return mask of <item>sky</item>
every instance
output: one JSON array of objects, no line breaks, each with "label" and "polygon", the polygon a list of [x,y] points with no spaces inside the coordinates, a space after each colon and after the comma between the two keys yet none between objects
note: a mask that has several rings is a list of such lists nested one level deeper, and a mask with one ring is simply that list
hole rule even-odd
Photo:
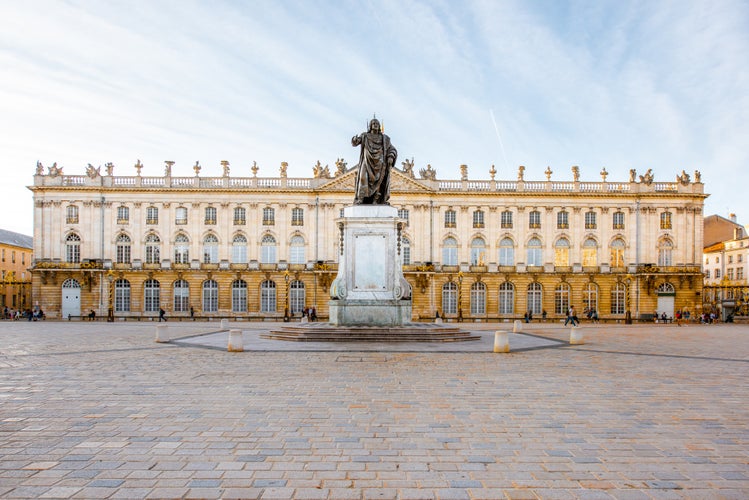
[{"label": "sky", "polygon": [[192,176],[196,160],[202,165],[201,176],[221,176],[221,159],[230,161],[232,177],[250,176],[253,161],[260,167],[259,176],[277,177],[281,162],[288,162],[289,177],[310,177],[317,160],[334,171],[337,157],[354,167],[359,154],[350,141],[376,113],[399,153],[399,161],[413,158],[416,172],[430,163],[440,179],[459,179],[461,164],[467,164],[470,179],[488,179],[493,164],[499,180],[516,180],[518,165],[525,165],[525,180],[544,180],[547,165],[554,171],[552,179],[572,180],[571,166],[579,165],[582,181],[599,181],[604,166],[611,181],[627,181],[632,167],[640,174],[651,168],[657,181],[675,181],[677,173],[700,171],[708,194],[704,215],[736,213],[739,223],[749,224],[749,167],[749,2],[723,0],[459,1],[358,0],[252,1],[31,1],[0,0],[0,162],[0,228],[33,235],[33,204],[30,190],[37,160],[47,167],[56,162],[69,175],[84,175],[87,163],[98,167],[112,161],[115,175],[135,175],[134,163],[143,162],[143,176],[162,176],[165,160],[174,161],[174,176]]}]

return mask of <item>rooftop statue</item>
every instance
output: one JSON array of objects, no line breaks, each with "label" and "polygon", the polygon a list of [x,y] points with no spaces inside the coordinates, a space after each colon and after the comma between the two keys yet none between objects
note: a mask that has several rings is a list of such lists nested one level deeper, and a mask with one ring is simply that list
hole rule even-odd
[{"label": "rooftop statue", "polygon": [[361,146],[359,163],[356,168],[357,170],[355,186],[355,204],[375,204],[388,205],[390,196],[390,171],[397,158],[397,151],[392,145],[388,136],[382,133],[379,121],[374,117],[369,124],[369,131],[352,137],[352,146]]}]

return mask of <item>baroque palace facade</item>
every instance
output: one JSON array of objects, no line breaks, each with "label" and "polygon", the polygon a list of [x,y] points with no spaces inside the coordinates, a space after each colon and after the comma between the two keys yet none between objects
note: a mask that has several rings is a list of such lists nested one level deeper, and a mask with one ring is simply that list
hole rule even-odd
[{"label": "baroque palace facade", "polygon": [[[355,172],[339,159],[335,174],[317,163],[310,178],[287,178],[287,165],[282,162],[278,176],[261,177],[255,164],[249,177],[231,177],[229,163],[224,161],[222,177],[201,177],[198,162],[191,177],[171,176],[173,162],[166,162],[164,176],[141,176],[142,163],[135,164],[135,176],[115,176],[113,164],[106,164],[104,176],[90,164],[85,175],[66,175],[55,165],[46,169],[39,163],[34,178],[34,224],[33,301],[51,317],[103,315],[116,318],[156,318],[161,307],[169,317],[230,318],[250,320],[281,320],[287,311],[299,319],[301,309],[314,307],[321,320],[328,317],[329,286],[336,274],[340,240],[337,222],[344,207],[353,204]],[[675,182],[656,182],[651,171],[638,177],[633,169],[628,182],[610,182],[604,168],[598,182],[581,181],[578,167],[572,167],[573,181],[553,181],[551,168],[546,169],[546,180],[524,180],[524,167],[519,167],[517,180],[495,180],[496,170],[490,169],[490,180],[469,180],[468,166],[462,165],[460,180],[440,180],[430,165],[415,174],[412,160],[391,173],[391,201],[403,222],[400,252],[405,276],[413,288],[413,321],[430,320],[438,313],[448,321],[499,321],[520,318],[529,310],[535,318],[562,319],[569,305],[575,305],[580,316],[585,309],[594,308],[601,319],[650,318],[654,311],[672,313],[685,307],[696,313],[701,309],[704,186],[699,173],[678,175]]]}]

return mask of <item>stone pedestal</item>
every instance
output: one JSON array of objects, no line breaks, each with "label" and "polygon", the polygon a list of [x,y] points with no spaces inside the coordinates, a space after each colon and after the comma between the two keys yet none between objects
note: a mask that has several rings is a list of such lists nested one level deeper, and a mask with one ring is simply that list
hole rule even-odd
[{"label": "stone pedestal", "polygon": [[577,327],[572,327],[570,330],[570,345],[581,345],[585,344],[583,332]]},{"label": "stone pedestal", "polygon": [[496,331],[494,343],[493,352],[498,353],[506,353],[510,352],[509,341],[507,332],[503,331]]},{"label": "stone pedestal", "polygon": [[397,209],[387,205],[356,205],[345,208],[343,217],[337,221],[341,248],[338,273],[330,288],[329,316],[331,324],[342,326],[401,326],[412,321],[411,288],[403,276],[401,264],[401,233],[403,222],[397,216]]},{"label": "stone pedestal", "polygon": [[230,329],[228,344],[227,349],[230,352],[244,352],[242,329]]},{"label": "stone pedestal", "polygon": [[156,331],[155,342],[166,343],[170,341],[170,340],[166,324],[156,326]]}]

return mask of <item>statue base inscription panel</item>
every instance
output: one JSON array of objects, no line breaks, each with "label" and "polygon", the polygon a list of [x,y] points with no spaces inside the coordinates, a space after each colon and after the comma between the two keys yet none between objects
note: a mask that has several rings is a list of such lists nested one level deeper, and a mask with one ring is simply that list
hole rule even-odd
[{"label": "statue base inscription panel", "polygon": [[397,209],[387,205],[355,205],[344,208],[344,215],[338,222],[342,248],[337,275],[331,286],[330,323],[340,325],[401,326],[411,321],[411,290],[402,273],[400,252],[401,248],[400,242],[402,222],[397,216]]}]

